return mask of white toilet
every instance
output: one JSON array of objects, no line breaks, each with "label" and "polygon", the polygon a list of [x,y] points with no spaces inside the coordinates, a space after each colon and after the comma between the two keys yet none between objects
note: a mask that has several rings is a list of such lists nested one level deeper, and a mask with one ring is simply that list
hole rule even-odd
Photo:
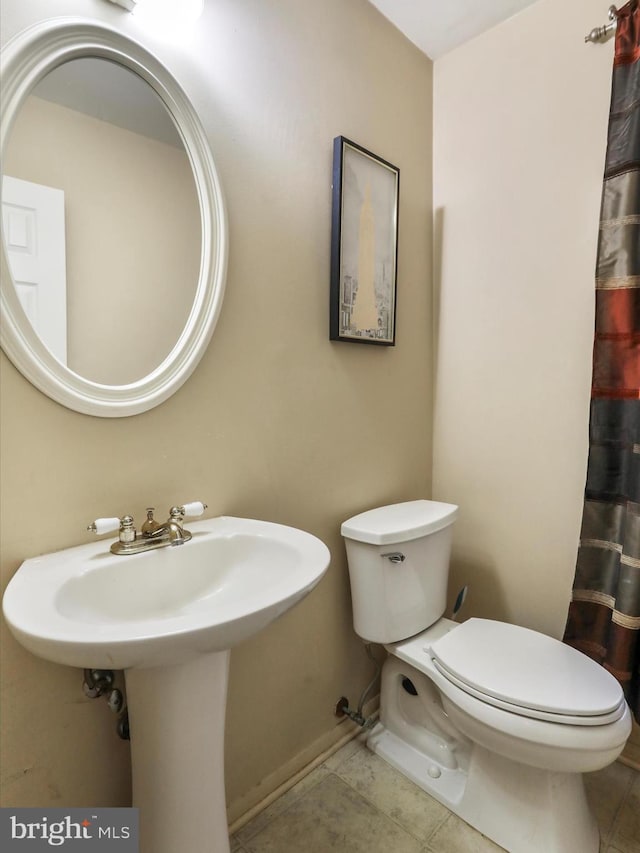
[{"label": "white toilet", "polygon": [[582,773],[604,768],[618,757],[631,731],[631,716],[618,681],[591,659],[555,639],[525,628],[475,617],[459,624],[444,617],[452,533],[458,507],[444,503],[420,500],[372,509],[349,519],[342,526],[349,566],[355,631],[364,641],[384,644],[389,654],[382,671],[380,719],[368,738],[368,747],[467,822],[512,853],[599,853],[599,833],[585,797]]}]

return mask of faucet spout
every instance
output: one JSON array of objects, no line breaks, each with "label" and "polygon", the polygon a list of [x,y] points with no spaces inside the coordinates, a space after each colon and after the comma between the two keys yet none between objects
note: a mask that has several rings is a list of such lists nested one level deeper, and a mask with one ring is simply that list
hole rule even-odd
[{"label": "faucet spout", "polygon": [[179,545],[183,544],[191,539],[191,534],[183,529],[182,525],[177,521],[170,519],[166,523],[159,526],[156,530],[149,534],[148,538],[152,540],[166,540],[168,545]]},{"label": "faucet spout", "polygon": [[183,528],[182,523],[184,519],[184,508],[175,506],[171,508],[168,520],[163,524],[159,525],[155,530],[148,534],[148,538],[154,540],[166,540],[167,544],[174,545],[179,545],[183,544],[191,539],[191,534]]}]

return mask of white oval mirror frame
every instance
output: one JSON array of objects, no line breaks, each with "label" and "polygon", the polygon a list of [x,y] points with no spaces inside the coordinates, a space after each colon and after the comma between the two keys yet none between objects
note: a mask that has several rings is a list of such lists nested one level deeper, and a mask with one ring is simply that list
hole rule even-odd
[{"label": "white oval mirror frame", "polygon": [[3,49],[0,62],[2,115],[0,139],[0,152],[4,155],[13,123],[22,104],[35,85],[52,69],[74,58],[98,57],[118,63],[136,73],[149,84],[161,99],[175,123],[192,166],[200,207],[202,232],[200,274],[193,306],[182,334],[170,353],[158,367],[142,379],[126,385],[104,385],[83,378],[60,363],[42,343],[22,309],[10,272],[3,237],[0,294],[0,345],[14,365],[34,386],[59,403],[81,413],[105,417],[120,417],[138,414],[159,405],[183,384],[195,368],[208,345],[220,312],[225,286],[228,236],[226,212],[221,186],[205,132],[189,99],[172,75],[156,57],[134,40],[106,26],[77,18],[59,18],[40,23],[15,36]]}]

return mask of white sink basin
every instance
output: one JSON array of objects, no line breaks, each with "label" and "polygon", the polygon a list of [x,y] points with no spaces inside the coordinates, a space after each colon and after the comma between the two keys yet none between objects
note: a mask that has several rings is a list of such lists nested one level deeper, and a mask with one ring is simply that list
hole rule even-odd
[{"label": "white sink basin", "polygon": [[53,662],[84,668],[124,669],[183,663],[201,654],[226,650],[259,631],[305,596],[321,580],[331,558],[325,545],[311,534],[282,525],[240,518],[223,517],[186,524],[194,539],[183,545],[163,548],[136,555],[118,556],[111,554],[105,540],[26,560],[8,585],[3,600],[4,615],[16,639],[33,654]]},{"label": "white sink basin", "polygon": [[185,848],[195,853],[229,853],[224,784],[224,725],[230,649],[277,618],[313,589],[328,567],[330,556],[327,547],[313,535],[289,527],[256,520],[222,517],[186,525],[193,535],[190,542],[133,555],[113,555],[106,540],[26,560],[9,583],[3,598],[4,615],[16,639],[33,654],[57,663],[84,668],[124,669],[131,734],[133,804],[140,809],[140,853],[174,853]]}]

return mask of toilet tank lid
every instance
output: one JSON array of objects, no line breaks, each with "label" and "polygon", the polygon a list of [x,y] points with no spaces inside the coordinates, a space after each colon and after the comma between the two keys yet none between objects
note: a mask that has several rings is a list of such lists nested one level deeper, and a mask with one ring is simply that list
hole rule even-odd
[{"label": "toilet tank lid", "polygon": [[380,507],[361,513],[345,521],[341,527],[342,536],[349,539],[376,545],[405,542],[436,532],[452,524],[457,516],[458,506],[451,504],[427,500],[417,500]]}]

